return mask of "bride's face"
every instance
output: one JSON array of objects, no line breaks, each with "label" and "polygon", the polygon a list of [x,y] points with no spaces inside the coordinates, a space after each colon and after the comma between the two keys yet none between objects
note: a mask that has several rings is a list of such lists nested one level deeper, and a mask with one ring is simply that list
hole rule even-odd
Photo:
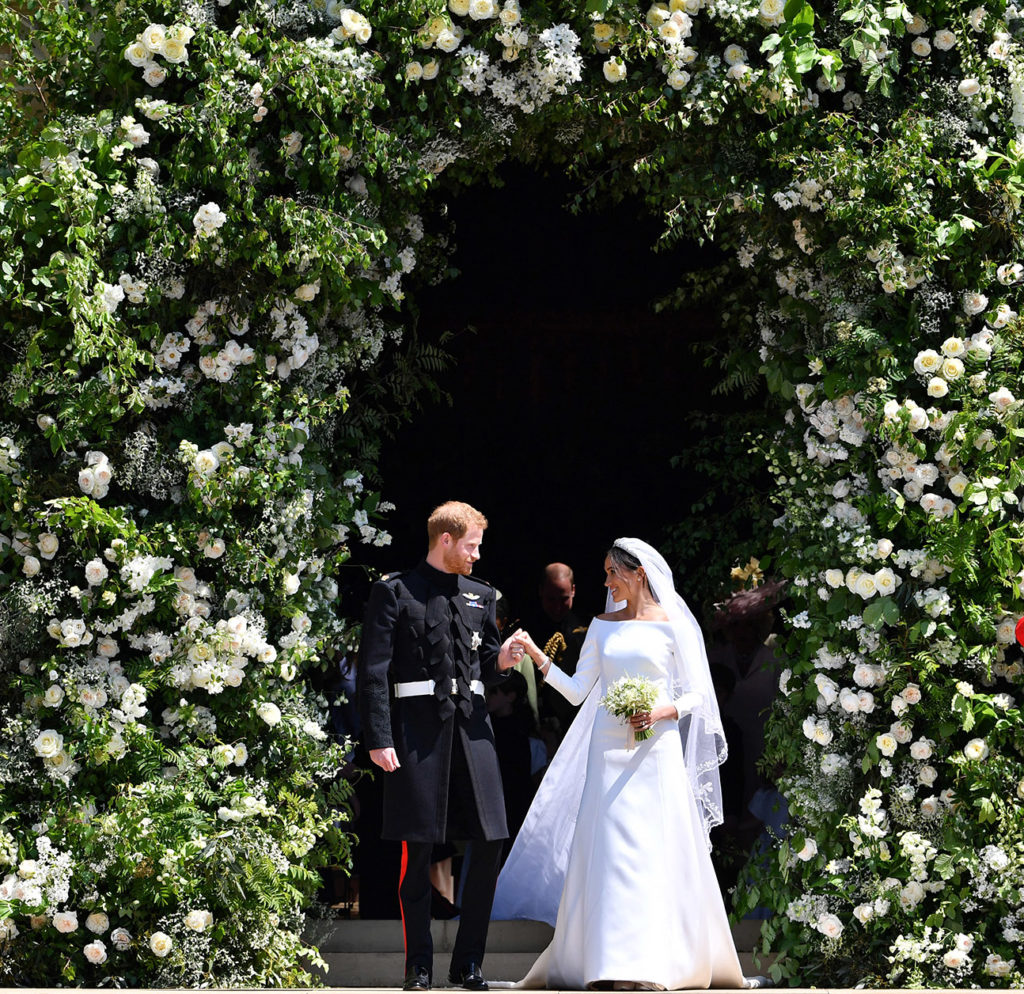
[{"label": "bride's face", "polygon": [[614,563],[610,557],[606,557],[604,564],[606,579],[604,584],[615,601],[634,601],[641,586],[641,580],[638,573],[618,564]]}]

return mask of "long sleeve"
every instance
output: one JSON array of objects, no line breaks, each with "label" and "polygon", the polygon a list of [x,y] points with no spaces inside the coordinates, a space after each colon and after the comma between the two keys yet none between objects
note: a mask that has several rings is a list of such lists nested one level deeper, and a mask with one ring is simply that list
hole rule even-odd
[{"label": "long sleeve", "polygon": [[394,591],[386,583],[378,582],[371,588],[360,644],[357,687],[364,743],[368,749],[391,748],[394,744],[391,725],[388,675],[392,659],[395,628],[398,616],[398,602]]},{"label": "long sleeve", "polygon": [[703,699],[700,694],[693,691],[682,693],[673,703],[676,709],[678,717],[682,718],[684,714],[689,713],[697,709]]},{"label": "long sleeve", "polygon": [[574,705],[582,704],[600,675],[600,658],[593,630],[589,630],[585,638],[574,675],[569,676],[552,662],[544,676],[546,683],[553,688]]}]

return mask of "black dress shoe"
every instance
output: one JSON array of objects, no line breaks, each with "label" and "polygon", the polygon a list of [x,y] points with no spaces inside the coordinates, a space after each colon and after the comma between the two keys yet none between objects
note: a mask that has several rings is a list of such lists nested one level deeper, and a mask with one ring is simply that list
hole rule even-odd
[{"label": "black dress shoe", "polygon": [[431,979],[430,974],[426,968],[414,965],[408,968],[403,983],[403,990],[408,991],[429,991],[431,988]]},{"label": "black dress shoe", "polygon": [[486,991],[490,989],[482,975],[480,965],[474,962],[470,962],[460,969],[452,968],[448,976],[448,983],[453,986],[472,991]]}]

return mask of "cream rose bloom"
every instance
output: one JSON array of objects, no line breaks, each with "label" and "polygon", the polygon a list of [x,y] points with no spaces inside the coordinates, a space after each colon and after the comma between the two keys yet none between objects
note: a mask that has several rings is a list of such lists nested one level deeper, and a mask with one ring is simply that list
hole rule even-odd
[{"label": "cream rose bloom", "polygon": [[173,942],[170,936],[161,931],[156,931],[150,936],[149,945],[152,952],[159,958],[164,958],[170,953],[173,946]]},{"label": "cream rose bloom", "polygon": [[77,930],[78,926],[78,918],[76,912],[56,912],[52,918],[52,923],[57,930],[64,934],[68,934]]},{"label": "cream rose bloom", "polygon": [[271,702],[264,701],[257,708],[257,713],[260,718],[271,727],[281,722],[281,712],[277,705]]},{"label": "cream rose bloom", "polygon": [[890,732],[878,734],[875,741],[876,746],[883,756],[890,757],[895,754],[898,744],[894,735]]},{"label": "cream rose bloom", "polygon": [[981,88],[978,80],[974,78],[965,78],[958,84],[958,92],[965,97],[972,97],[978,94]]},{"label": "cream rose bloom", "polygon": [[187,928],[196,932],[203,932],[213,924],[213,917],[211,912],[207,910],[193,910],[186,915],[184,922]]},{"label": "cream rose bloom", "polygon": [[108,930],[109,926],[109,918],[104,912],[92,912],[87,917],[85,923],[85,927],[90,931],[96,934],[102,934]]},{"label": "cream rose bloom", "polygon": [[607,81],[613,83],[618,83],[625,79],[627,74],[627,69],[625,64],[618,58],[612,58],[605,61],[603,65],[603,74]]},{"label": "cream rose bloom", "polygon": [[51,729],[41,731],[34,741],[33,746],[37,755],[42,758],[47,759],[57,756],[63,749],[64,740],[61,734]]},{"label": "cream rose bloom", "polygon": [[83,947],[83,953],[88,962],[95,965],[103,964],[107,960],[106,945],[100,940],[95,940]]},{"label": "cream rose bloom", "polygon": [[967,759],[973,761],[977,761],[984,760],[989,754],[989,747],[983,738],[976,738],[969,741],[964,748],[964,754]]}]

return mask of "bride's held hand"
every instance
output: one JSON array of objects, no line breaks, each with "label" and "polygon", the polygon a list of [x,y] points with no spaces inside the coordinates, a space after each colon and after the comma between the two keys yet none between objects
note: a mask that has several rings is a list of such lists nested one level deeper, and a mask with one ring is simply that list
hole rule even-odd
[{"label": "bride's held hand", "polygon": [[545,664],[546,658],[527,631],[519,629],[512,635],[513,643],[513,647],[517,644],[522,646],[524,652],[531,657],[536,666],[540,667]]},{"label": "bride's held hand", "polygon": [[678,714],[674,704],[656,705],[648,712],[638,712],[629,718],[630,725],[637,731],[649,730],[659,720],[667,719],[678,720]]}]

